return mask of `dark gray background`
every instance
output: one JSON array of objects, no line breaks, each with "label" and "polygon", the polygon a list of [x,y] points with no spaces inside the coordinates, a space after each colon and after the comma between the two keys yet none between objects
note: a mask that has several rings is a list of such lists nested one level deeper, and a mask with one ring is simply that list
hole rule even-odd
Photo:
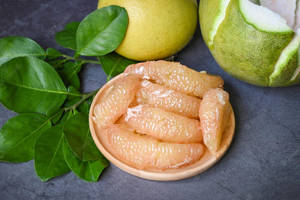
[{"label": "dark gray background", "polygon": [[[55,200],[66,199],[160,199],[196,199],[217,200],[221,199],[240,200],[266,200],[270,199],[281,200],[300,199],[300,86],[285,88],[262,88],[249,85],[230,77],[216,63],[203,42],[198,28],[195,36],[188,46],[179,53],[178,61],[197,70],[206,70],[211,73],[221,75],[225,81],[225,89],[231,93],[231,101],[235,110],[237,123],[235,138],[228,152],[220,162],[206,172],[202,174],[186,180],[171,182],[163,182],[147,181],[130,175],[113,166],[108,167],[102,175],[98,183],[88,183],[81,180],[71,173],[61,177],[42,183],[35,174],[33,162],[18,164],[0,163],[0,199],[6,200],[15,199],[51,199]],[[58,47],[53,38],[55,33],[63,28],[67,22],[80,20],[96,8],[97,0],[0,0],[0,37],[11,35],[17,35],[29,37],[41,44],[44,48],[51,47]],[[96,89],[106,82],[105,75],[99,66],[91,65],[85,67],[81,75],[83,79],[85,92]],[[0,127],[15,114],[0,106]]]}]

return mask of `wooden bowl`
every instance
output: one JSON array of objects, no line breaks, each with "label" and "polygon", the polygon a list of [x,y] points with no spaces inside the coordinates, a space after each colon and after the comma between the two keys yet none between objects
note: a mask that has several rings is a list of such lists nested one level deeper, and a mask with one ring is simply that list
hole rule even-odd
[{"label": "wooden bowl", "polygon": [[94,107],[97,102],[97,99],[101,96],[103,91],[112,84],[118,79],[125,75],[121,74],[111,80],[104,86],[99,90],[94,99],[90,108],[89,119],[89,125],[92,136],[95,143],[98,148],[105,157],[112,163],[122,170],[126,172],[135,176],[150,180],[164,181],[168,181],[179,180],[191,177],[199,174],[211,167],[224,155],[226,151],[229,147],[232,141],[234,135],[235,125],[235,119],[233,109],[228,123],[227,128],[223,134],[221,144],[219,149],[217,153],[213,155],[206,149],[204,154],[199,161],[193,164],[183,167],[175,169],[169,169],[161,171],[148,171],[134,168],[130,166],[119,160],[115,157],[102,145],[101,140],[96,133],[94,126],[96,126],[92,118]]}]

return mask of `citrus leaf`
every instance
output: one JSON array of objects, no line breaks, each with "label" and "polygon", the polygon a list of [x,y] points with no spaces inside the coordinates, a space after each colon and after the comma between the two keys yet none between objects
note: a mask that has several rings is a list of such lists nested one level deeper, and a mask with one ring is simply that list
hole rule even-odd
[{"label": "citrus leaf", "polygon": [[19,57],[7,62],[0,67],[0,101],[9,109],[19,113],[23,113],[36,112],[51,115],[60,108],[69,93],[67,91],[61,79],[55,70],[47,63],[39,59],[32,57]]},{"label": "citrus leaf", "polygon": [[81,62],[75,62],[77,63],[72,62],[68,62],[64,64],[63,68],[59,69],[58,72],[62,78],[62,79],[67,86],[72,86],[76,89],[79,90],[80,86],[80,81],[78,75],[79,71],[81,70],[82,64]]},{"label": "citrus leaf", "polygon": [[77,50],[77,54],[88,56],[97,56],[104,55],[113,51],[119,46],[123,39],[125,35],[127,29],[128,23],[128,15],[125,9],[118,6],[109,6],[97,10],[88,15],[80,24],[77,31],[76,38]]},{"label": "citrus leaf", "polygon": [[68,23],[63,30],[57,33],[56,32],[55,38],[56,42],[63,47],[68,48],[74,50],[76,50],[76,34],[78,27],[80,23],[78,22],[70,22],[72,23]]},{"label": "citrus leaf", "polygon": [[101,63],[103,69],[107,76],[107,80],[109,80],[113,77],[119,74],[124,72],[124,71],[128,65],[135,64],[136,62],[123,57],[114,52],[103,56],[100,56],[98,57]]},{"label": "citrus leaf", "polygon": [[17,57],[28,56],[34,56],[44,58],[45,55],[45,51],[34,41],[28,38],[22,37],[12,36],[8,36],[10,37],[5,37],[1,39],[0,40],[0,65],[12,59]]},{"label": "citrus leaf", "polygon": [[58,58],[62,56],[62,53],[61,53],[57,50],[53,48],[48,48],[46,51],[46,58],[49,59],[54,59]]},{"label": "citrus leaf", "polygon": [[80,178],[86,181],[93,182],[94,182],[98,181],[99,177],[102,172],[109,164],[109,163],[104,157],[97,159],[99,160],[91,161],[82,161],[78,158],[76,156],[72,151],[69,146],[67,142],[65,142],[63,146],[63,152],[65,160],[69,167],[72,171],[75,174]]},{"label": "citrus leaf", "polygon": [[72,117],[65,123],[64,130],[65,137],[67,142],[74,153],[80,160],[85,161],[96,160],[102,157],[102,156],[94,143],[90,133],[89,128],[88,115],[82,113],[78,113]]},{"label": "citrus leaf", "polygon": [[64,135],[63,134],[63,125],[57,125],[59,126],[52,127],[44,132],[39,137],[36,142],[35,149],[34,157],[35,163],[35,169],[37,174],[42,181],[46,181],[54,177],[62,175],[70,171],[70,170],[64,159],[63,152],[62,148],[63,148]]},{"label": "citrus leaf", "polygon": [[0,131],[0,160],[10,162],[25,162],[33,159],[34,153],[34,147],[36,140],[40,133],[51,127],[51,123],[48,118],[43,115],[34,113],[36,114],[21,114],[8,120],[4,125]]}]

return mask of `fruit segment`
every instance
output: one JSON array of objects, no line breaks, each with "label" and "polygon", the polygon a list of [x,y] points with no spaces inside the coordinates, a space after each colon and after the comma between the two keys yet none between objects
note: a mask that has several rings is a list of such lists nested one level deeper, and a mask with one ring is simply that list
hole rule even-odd
[{"label": "fruit segment", "polygon": [[222,89],[216,88],[218,89],[213,89],[208,91],[204,96],[200,106],[199,114],[204,143],[207,147],[212,153],[216,153],[220,145],[222,137],[223,132],[226,127],[231,109],[229,101],[229,94]]},{"label": "fruit segment", "polygon": [[159,108],[152,107],[147,105],[140,105],[132,108],[129,108],[125,116],[125,123],[134,129],[139,133],[145,134],[153,137],[162,141],[170,142],[183,143],[194,143],[202,141],[202,137],[200,123],[198,120],[192,119],[179,115],[169,112],[163,110]]},{"label": "fruit segment", "polygon": [[198,160],[203,155],[204,149],[202,144],[176,144],[160,142],[148,136],[144,136],[140,135],[128,130],[126,126],[118,125],[112,125],[112,126],[102,130],[98,128],[97,133],[105,147],[111,153],[120,160],[125,162],[133,167],[140,169],[161,170],[171,168],[177,168],[189,164],[193,163]]},{"label": "fruit segment", "polygon": [[208,74],[195,71],[179,63],[165,61],[161,60],[162,61],[152,61],[130,65],[125,71],[125,73],[142,75],[144,79],[148,79],[152,80],[157,83],[164,85],[171,89],[191,95],[201,97],[203,96],[205,92],[212,88],[224,87],[223,86],[224,83],[221,77],[217,76],[209,75]]},{"label": "fruit segment", "polygon": [[198,118],[200,104],[201,100],[195,97],[189,96],[183,93],[172,90],[160,85],[151,82],[146,80],[141,82],[142,87],[138,90],[137,95],[137,103],[142,104],[149,104],[155,107],[161,108],[168,111],[183,115],[187,117],[194,118]]},{"label": "fruit segment", "polygon": [[139,78],[131,75],[132,76],[127,76],[123,77],[117,81],[112,85],[105,90],[102,96],[98,98],[99,100],[96,105],[94,109],[94,120],[98,126],[102,128],[108,126],[112,124],[120,117],[125,113],[130,103],[134,100],[136,92],[140,84]]}]

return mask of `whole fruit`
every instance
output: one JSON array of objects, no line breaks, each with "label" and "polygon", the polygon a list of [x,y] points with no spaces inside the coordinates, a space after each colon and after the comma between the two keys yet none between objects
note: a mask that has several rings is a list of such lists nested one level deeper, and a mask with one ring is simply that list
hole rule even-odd
[{"label": "whole fruit", "polygon": [[197,23],[197,4],[196,0],[99,0],[98,8],[99,8],[111,5],[117,5],[126,8],[129,16],[129,23],[126,35],[121,45],[117,48],[116,52],[127,58],[140,61],[147,60],[154,60],[166,58],[180,51],[191,39],[195,31]]},{"label": "whole fruit", "polygon": [[298,29],[300,21],[300,4],[297,4],[297,0],[220,0],[201,0],[199,10],[200,24],[203,37],[212,54],[222,68],[230,74],[239,79],[255,85],[276,87],[279,86],[289,86],[300,82],[300,62],[298,55],[300,44],[300,37]]}]

